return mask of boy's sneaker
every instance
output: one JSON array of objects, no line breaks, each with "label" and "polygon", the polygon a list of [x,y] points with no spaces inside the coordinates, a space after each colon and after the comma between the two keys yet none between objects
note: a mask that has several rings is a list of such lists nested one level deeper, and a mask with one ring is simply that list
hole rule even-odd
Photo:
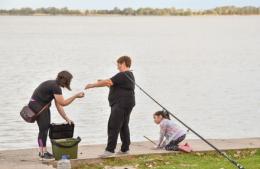
[{"label": "boy's sneaker", "polygon": [[110,152],[108,151],[104,151],[104,153],[98,156],[101,158],[106,158],[114,156],[115,153]]},{"label": "boy's sneaker", "polygon": [[116,153],[118,155],[128,155],[129,153],[129,151],[123,151],[121,150]]},{"label": "boy's sneaker", "polygon": [[47,152],[41,153],[39,151],[39,157],[44,160],[50,160],[54,158],[54,157],[51,153]]}]

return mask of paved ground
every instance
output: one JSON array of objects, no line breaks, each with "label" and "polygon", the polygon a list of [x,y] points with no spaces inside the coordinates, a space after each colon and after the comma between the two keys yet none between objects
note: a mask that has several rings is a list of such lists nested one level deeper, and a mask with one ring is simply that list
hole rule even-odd
[{"label": "paved ground", "polygon": [[[37,149],[24,149],[22,150],[14,150],[0,151],[0,169],[53,169],[53,164],[55,167],[55,162],[40,161],[37,156]],[[260,138],[248,138],[244,139],[232,139],[222,140],[220,139],[208,140],[212,143],[217,147],[222,150],[238,149],[255,148],[260,148]],[[72,160],[72,165],[76,165],[83,162],[90,161],[94,160],[94,161],[98,159],[98,155],[104,151],[105,145],[85,145],[79,147],[79,156],[78,154],[79,159],[75,160]],[[152,150],[153,144],[149,142],[136,142],[131,144],[131,155],[151,154],[162,153],[169,153],[162,150]],[[206,144],[200,140],[187,140],[187,142],[192,146],[194,151],[209,151],[213,149]]]}]

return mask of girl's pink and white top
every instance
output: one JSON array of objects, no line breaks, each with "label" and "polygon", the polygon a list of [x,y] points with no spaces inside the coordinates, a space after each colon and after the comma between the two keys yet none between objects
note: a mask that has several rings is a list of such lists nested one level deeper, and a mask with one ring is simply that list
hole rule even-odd
[{"label": "girl's pink and white top", "polygon": [[[187,133],[186,132],[178,126],[174,121],[167,119],[163,119],[160,123],[160,135],[159,139],[158,146],[159,147],[163,148],[164,147],[172,141],[177,139],[181,136]],[[165,141],[164,139],[165,137]]]}]

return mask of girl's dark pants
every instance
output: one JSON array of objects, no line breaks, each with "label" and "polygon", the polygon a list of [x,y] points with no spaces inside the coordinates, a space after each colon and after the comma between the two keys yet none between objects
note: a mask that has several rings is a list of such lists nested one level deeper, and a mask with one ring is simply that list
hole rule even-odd
[{"label": "girl's dark pants", "polygon": [[[50,125],[50,110],[51,109],[47,108],[38,116],[37,120],[38,128],[39,126],[38,143],[39,147],[46,147],[47,138],[48,132]],[[29,103],[29,107],[35,112],[39,112],[44,106],[34,101],[32,101]]]},{"label": "girl's dark pants", "polygon": [[129,121],[131,112],[133,108],[132,106],[126,107],[120,106],[122,105],[115,103],[117,104],[112,105],[111,108],[111,112],[108,124],[108,140],[106,150],[107,151],[114,153],[115,148],[116,148],[118,136],[120,132],[120,137],[122,142],[121,151],[124,152],[128,151],[129,150],[130,140]]},{"label": "girl's dark pants", "polygon": [[176,140],[172,140],[170,143],[165,146],[165,149],[168,151],[178,151],[179,150],[178,145],[178,144],[184,140],[186,136],[186,134],[183,135],[177,139]]}]

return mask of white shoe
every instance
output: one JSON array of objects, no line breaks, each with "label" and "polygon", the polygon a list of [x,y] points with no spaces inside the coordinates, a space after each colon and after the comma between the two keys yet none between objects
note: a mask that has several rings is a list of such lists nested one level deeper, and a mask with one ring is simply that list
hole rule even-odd
[{"label": "white shoe", "polygon": [[110,152],[108,151],[104,151],[104,153],[100,155],[99,156],[99,157],[104,158],[106,158],[114,156],[115,153]]},{"label": "white shoe", "polygon": [[120,150],[121,151],[119,151],[115,154],[120,155],[128,155],[129,153],[129,151],[124,152]]}]

